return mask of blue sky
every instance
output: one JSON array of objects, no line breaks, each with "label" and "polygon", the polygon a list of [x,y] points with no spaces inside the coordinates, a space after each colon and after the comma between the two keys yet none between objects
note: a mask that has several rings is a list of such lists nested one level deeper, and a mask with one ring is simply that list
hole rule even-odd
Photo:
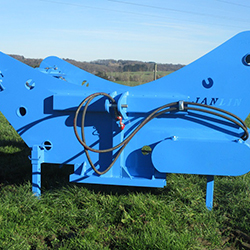
[{"label": "blue sky", "polygon": [[250,29],[250,0],[188,0],[164,0],[76,0],[12,0],[0,1],[1,7],[0,21],[1,27],[0,51],[9,54],[17,54],[32,58],[43,58],[53,55],[63,58],[69,58],[81,61],[88,61],[100,59],[120,59],[148,61],[153,61],[159,63],[177,63],[188,64],[211,50],[238,33]]}]

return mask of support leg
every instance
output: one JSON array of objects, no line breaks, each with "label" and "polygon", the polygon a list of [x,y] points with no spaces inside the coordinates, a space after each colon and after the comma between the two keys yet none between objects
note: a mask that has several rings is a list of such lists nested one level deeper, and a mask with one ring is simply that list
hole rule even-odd
[{"label": "support leg", "polygon": [[208,210],[212,210],[213,204],[213,199],[214,183],[214,177],[213,175],[209,175],[208,177],[207,175],[207,182],[206,197],[206,206]]},{"label": "support leg", "polygon": [[33,193],[37,196],[40,196],[41,194],[41,165],[43,161],[44,163],[44,150],[42,149],[38,146],[33,146],[32,148],[31,155],[30,159],[32,164],[32,189]]}]

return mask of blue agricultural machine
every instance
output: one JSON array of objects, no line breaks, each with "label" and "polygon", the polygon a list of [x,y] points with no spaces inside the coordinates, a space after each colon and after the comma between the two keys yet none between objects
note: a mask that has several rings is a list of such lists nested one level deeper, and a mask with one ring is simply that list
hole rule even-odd
[{"label": "blue agricultural machine", "polygon": [[237,35],[212,51],[189,65],[167,76],[152,82],[134,87],[120,85],[100,78],[76,67],[56,57],[49,57],[43,60],[39,68],[34,69],[2,53],[0,55],[0,110],[31,150],[32,178],[33,193],[41,195],[41,163],[57,163],[65,165],[74,165],[74,171],[69,178],[71,182],[146,187],[165,187],[167,173],[195,174],[207,176],[206,207],[211,210],[213,201],[214,176],[236,176],[245,174],[249,171],[250,153],[247,128],[244,122],[250,111],[249,101],[250,89],[250,32],[244,32]]}]

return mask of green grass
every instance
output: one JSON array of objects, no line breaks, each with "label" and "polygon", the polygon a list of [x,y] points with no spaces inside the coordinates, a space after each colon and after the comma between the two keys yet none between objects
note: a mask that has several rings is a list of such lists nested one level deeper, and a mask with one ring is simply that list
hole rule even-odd
[{"label": "green grass", "polygon": [[17,134],[1,114],[0,117],[0,158],[0,249],[98,249],[186,249],[249,249],[250,239],[250,174],[238,177],[215,177],[214,208],[210,213],[205,207],[206,180],[205,176],[169,174],[167,180],[168,186],[162,189],[118,187],[95,185],[80,185],[68,183],[68,175],[73,171],[71,167],[60,168],[55,165],[43,164],[42,181],[43,190],[41,198],[37,199],[31,192],[31,166],[28,158],[29,150]]},{"label": "green grass", "polygon": [[[150,82],[154,80],[154,73],[150,71],[140,71],[138,72],[108,72],[107,75],[109,77],[115,82],[125,85],[130,86],[134,86],[139,85]],[[167,75],[173,72],[174,71],[158,71],[157,74],[157,79],[158,79]]]}]

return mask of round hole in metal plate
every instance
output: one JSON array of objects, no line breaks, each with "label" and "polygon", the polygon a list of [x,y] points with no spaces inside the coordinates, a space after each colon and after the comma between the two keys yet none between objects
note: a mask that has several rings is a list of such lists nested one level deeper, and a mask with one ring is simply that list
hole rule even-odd
[{"label": "round hole in metal plate", "polygon": [[152,148],[150,146],[146,145],[142,147],[141,151],[143,155],[147,155],[151,153],[152,152]]},{"label": "round hole in metal plate", "polygon": [[246,54],[248,55],[245,55],[243,59],[243,63],[248,66],[250,66],[250,54]]},{"label": "round hole in metal plate", "polygon": [[31,90],[35,87],[35,83],[32,79],[28,79],[25,83],[25,87],[29,90]]},{"label": "round hole in metal plate", "polygon": [[43,144],[43,146],[46,151],[50,151],[51,150],[53,146],[51,142],[47,140],[47,142],[46,140]]},{"label": "round hole in metal plate", "polygon": [[27,108],[23,106],[22,106],[20,107],[19,107],[17,111],[17,115],[20,117],[24,117],[27,113]]}]

